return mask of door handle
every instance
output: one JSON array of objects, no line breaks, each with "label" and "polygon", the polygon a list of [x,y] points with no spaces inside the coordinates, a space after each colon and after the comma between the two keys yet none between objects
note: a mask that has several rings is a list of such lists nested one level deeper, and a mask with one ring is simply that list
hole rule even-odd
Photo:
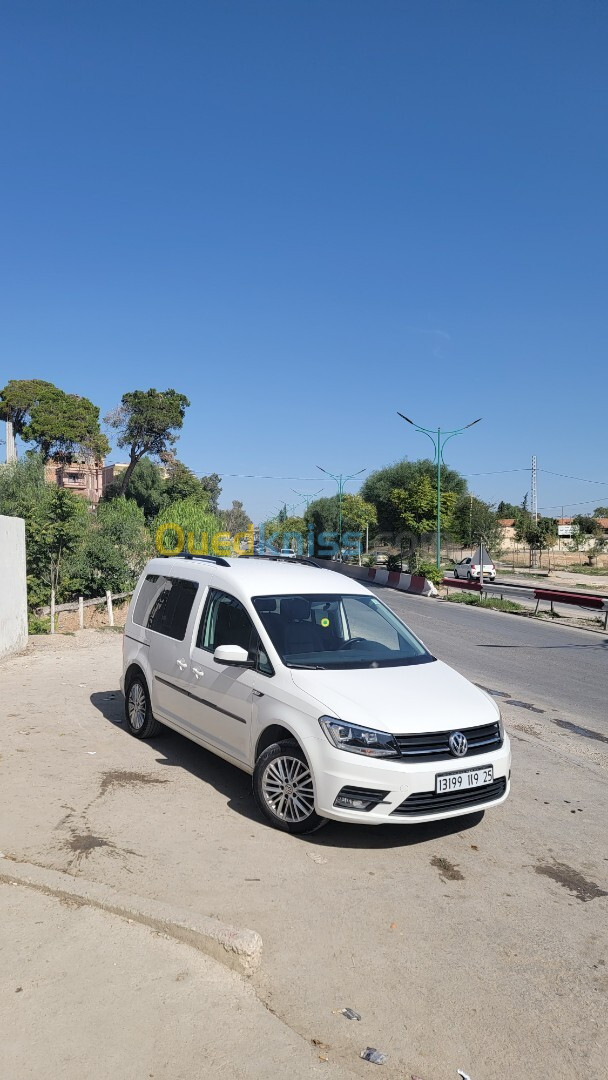
[{"label": "door handle", "polygon": [[178,666],[181,670],[185,669],[188,665],[186,661],[182,659],[178,659],[176,662]]},{"label": "door handle", "polygon": [[204,675],[204,669],[201,669],[193,665],[192,670],[194,673],[196,678],[203,677]]}]

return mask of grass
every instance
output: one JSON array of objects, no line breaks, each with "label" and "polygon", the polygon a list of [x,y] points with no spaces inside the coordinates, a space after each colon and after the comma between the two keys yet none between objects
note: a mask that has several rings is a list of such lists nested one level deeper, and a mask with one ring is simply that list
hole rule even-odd
[{"label": "grass", "polygon": [[509,600],[505,600],[498,597],[490,597],[482,599],[477,595],[469,593],[452,593],[445,598],[452,603],[458,603],[507,612],[521,612],[527,610],[524,606],[513,601]]},{"label": "grass", "polygon": [[566,567],[559,568],[577,574],[584,574],[596,576],[608,576],[608,568],[594,567],[582,564],[573,564]]}]

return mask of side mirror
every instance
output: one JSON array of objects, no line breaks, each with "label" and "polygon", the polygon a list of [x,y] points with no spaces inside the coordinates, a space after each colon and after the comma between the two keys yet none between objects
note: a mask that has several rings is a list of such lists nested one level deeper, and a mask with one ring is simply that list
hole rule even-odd
[{"label": "side mirror", "polygon": [[214,652],[214,662],[228,666],[245,667],[249,667],[253,666],[253,662],[249,660],[248,652],[240,646],[236,645],[223,645],[217,647]]}]

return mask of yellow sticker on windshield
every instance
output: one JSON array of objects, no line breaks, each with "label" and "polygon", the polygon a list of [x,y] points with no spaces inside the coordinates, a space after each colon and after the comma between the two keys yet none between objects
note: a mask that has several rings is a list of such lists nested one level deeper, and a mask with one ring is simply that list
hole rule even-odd
[{"label": "yellow sticker on windshield", "polygon": [[326,617],[325,617],[321,619],[320,624],[321,626],[325,628],[329,627],[330,623],[330,620]]}]

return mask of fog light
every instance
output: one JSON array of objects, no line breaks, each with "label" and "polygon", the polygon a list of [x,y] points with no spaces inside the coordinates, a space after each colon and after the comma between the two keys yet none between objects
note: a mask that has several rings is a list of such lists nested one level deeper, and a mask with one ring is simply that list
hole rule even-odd
[{"label": "fog light", "polygon": [[364,812],[368,812],[384,801],[389,792],[369,789],[361,789],[353,787],[345,787],[341,789],[334,802],[334,806]]}]

